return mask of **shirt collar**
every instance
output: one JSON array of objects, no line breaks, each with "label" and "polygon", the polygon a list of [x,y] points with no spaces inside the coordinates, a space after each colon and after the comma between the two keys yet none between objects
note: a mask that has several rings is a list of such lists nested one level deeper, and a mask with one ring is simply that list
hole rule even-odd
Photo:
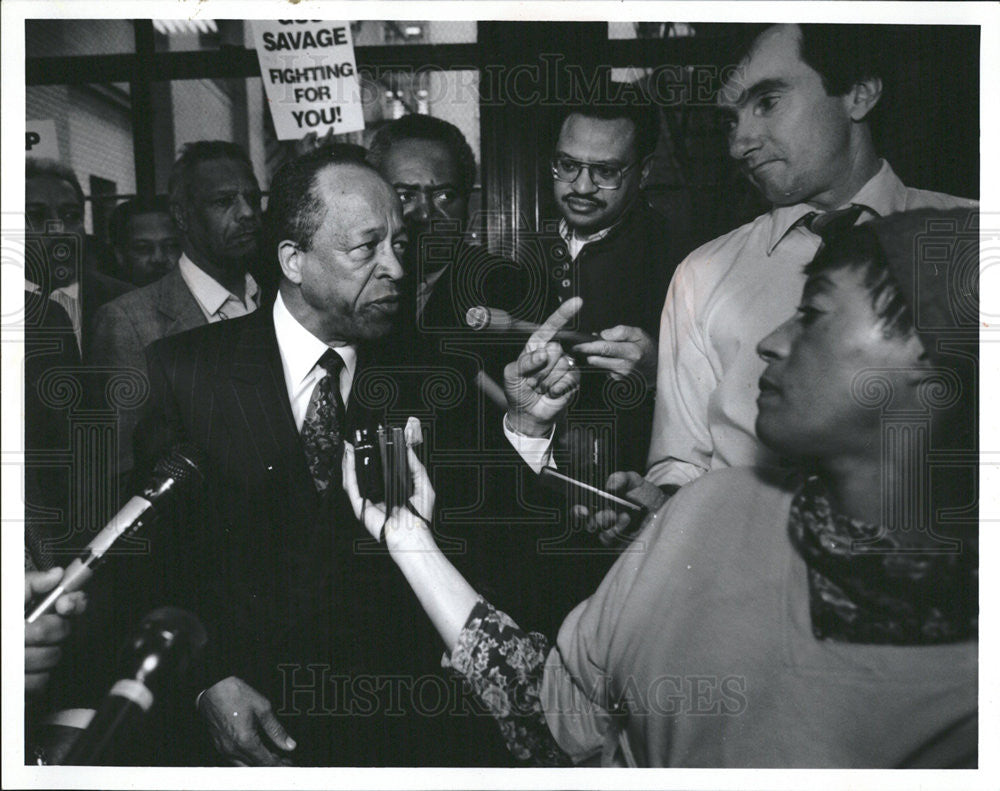
[{"label": "shirt collar", "polygon": [[[881,165],[877,173],[849,200],[844,203],[843,208],[852,204],[861,205],[876,216],[885,216],[905,208],[906,192],[905,187],[885,160],[881,160]],[[817,210],[805,202],[791,206],[774,208],[770,213],[771,225],[767,250],[768,257],[788,233],[802,218]]]},{"label": "shirt collar", "polygon": [[79,297],[79,281],[75,281],[71,283],[53,290],[55,292],[59,292],[63,293],[73,300],[77,300]]},{"label": "shirt collar", "polygon": [[580,234],[576,230],[569,227],[567,222],[564,218],[559,221],[559,234],[568,245],[574,240],[581,246],[605,238],[618,223],[612,225],[588,235]]},{"label": "shirt collar", "polygon": [[[52,290],[53,293],[60,292],[75,300],[79,298],[79,281],[75,281],[65,286],[63,286]],[[32,281],[25,279],[25,290],[37,294],[41,294],[42,290],[40,286]]]},{"label": "shirt collar", "polygon": [[293,391],[305,383],[312,373],[321,356],[330,348],[334,348],[344,361],[349,381],[353,381],[357,358],[356,347],[349,345],[331,347],[307,330],[289,311],[279,292],[274,304],[273,317],[277,341],[287,383]]},{"label": "shirt collar", "polygon": [[[207,315],[215,315],[229,298],[238,299],[231,292],[196,265],[186,254],[183,252],[178,262],[178,267],[182,276],[199,305]],[[250,301],[257,305],[259,290],[256,280],[247,272],[245,276],[246,290],[244,304]]]}]

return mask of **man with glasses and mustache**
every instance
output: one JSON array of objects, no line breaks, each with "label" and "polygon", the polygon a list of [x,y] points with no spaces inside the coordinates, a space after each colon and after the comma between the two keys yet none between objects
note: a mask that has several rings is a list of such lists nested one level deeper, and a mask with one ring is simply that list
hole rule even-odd
[{"label": "man with glasses and mustache", "polygon": [[[536,284],[515,314],[538,324],[557,313],[565,318],[567,328],[594,338],[571,348],[581,373],[580,391],[570,409],[554,413],[537,394],[531,382],[545,375],[543,359],[537,366],[523,355],[503,373],[507,410],[502,423],[506,439],[535,474],[549,466],[593,486],[602,486],[611,471],[624,464],[644,462],[651,430],[657,357],[656,341],[663,299],[677,259],[672,258],[666,219],[647,204],[639,188],[649,171],[658,136],[657,108],[609,100],[610,89],[602,100],[565,110],[550,163],[554,202],[561,216],[557,234],[541,236],[537,261],[525,254],[519,262]],[[560,610],[597,585],[616,553],[573,529],[568,514],[591,501],[569,488],[554,496],[535,487],[543,480],[533,475],[526,480],[525,505],[558,508],[557,536],[546,535],[545,525],[534,525],[533,537],[521,551],[516,565],[530,570],[530,590],[547,605],[525,604],[519,615],[530,619],[542,632],[553,633],[558,627]]]},{"label": "man with glasses and mustache", "polygon": [[[658,117],[654,107],[606,101],[570,109],[563,118],[551,161],[554,202],[561,216],[557,240],[545,245],[547,300],[533,320],[540,321],[574,296],[583,300],[571,328],[594,336],[594,341],[573,347],[578,360],[586,363],[579,407],[613,411],[615,424],[607,461],[644,460],[651,426],[652,390],[655,384],[659,317],[673,267],[666,219],[647,204],[639,189],[649,171],[658,137]],[[504,425],[508,437],[536,472],[550,462],[552,420],[541,419],[508,390],[509,411]],[[608,403],[607,376],[618,381],[631,377],[640,391],[637,403]]]}]

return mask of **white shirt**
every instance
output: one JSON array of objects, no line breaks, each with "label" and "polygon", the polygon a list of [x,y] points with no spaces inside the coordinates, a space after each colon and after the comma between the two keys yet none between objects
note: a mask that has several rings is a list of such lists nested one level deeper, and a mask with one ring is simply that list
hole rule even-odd
[{"label": "white shirt", "polygon": [[[656,484],[684,485],[710,469],[772,463],[777,459],[757,440],[754,429],[757,411],[758,381],[766,365],[756,354],[756,344],[796,312],[804,283],[803,267],[816,254],[820,239],[798,222],[815,208],[805,204],[776,208],[745,225],[696,249],[679,265],[669,286],[661,319],[656,399],[647,479]],[[977,205],[974,201],[905,187],[884,160],[879,170],[844,206],[855,204],[866,207],[861,220],[917,208],[946,208]]]},{"label": "white shirt", "polygon": [[289,400],[297,429],[301,429],[315,384],[328,372],[317,363],[328,348],[333,348],[345,362],[340,374],[339,389],[345,408],[348,402],[357,362],[356,347],[349,345],[331,347],[308,331],[289,311],[279,292],[274,304],[273,319]]},{"label": "white shirt", "polygon": [[[79,350],[82,354],[82,326],[79,287],[79,282],[74,282],[65,286],[53,289],[48,298],[64,309],[71,323]],[[25,290],[34,293],[41,293],[41,286],[30,281],[25,281]]]},{"label": "white shirt", "polygon": [[575,261],[579,254],[586,245],[595,241],[602,239],[608,235],[617,222],[607,227],[588,235],[582,234],[576,229],[571,229],[565,219],[561,219],[559,223],[559,233],[565,242],[571,259]]},{"label": "white shirt", "polygon": [[245,297],[241,300],[200,268],[183,253],[177,263],[181,275],[208,322],[212,323],[249,314],[255,311],[259,305],[260,297],[258,285],[248,272],[245,276]]}]

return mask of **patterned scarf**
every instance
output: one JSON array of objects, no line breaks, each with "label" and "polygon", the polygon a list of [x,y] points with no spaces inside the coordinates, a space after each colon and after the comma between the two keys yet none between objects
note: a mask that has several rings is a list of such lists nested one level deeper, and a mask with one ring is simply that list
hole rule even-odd
[{"label": "patterned scarf", "polygon": [[905,645],[948,643],[974,638],[977,634],[978,547],[964,541],[961,551],[921,551],[904,542],[900,534],[831,512],[825,486],[817,476],[810,476],[793,500],[789,520],[790,537],[808,566],[812,628],[816,638],[858,643]]}]

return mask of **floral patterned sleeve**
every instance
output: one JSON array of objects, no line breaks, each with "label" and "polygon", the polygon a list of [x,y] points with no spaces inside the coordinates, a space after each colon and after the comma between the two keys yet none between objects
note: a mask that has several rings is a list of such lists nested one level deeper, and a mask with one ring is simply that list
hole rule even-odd
[{"label": "floral patterned sleeve", "polygon": [[474,693],[496,719],[509,750],[517,759],[541,766],[570,766],[571,762],[567,754],[560,749],[548,728],[539,695],[549,645],[547,639],[540,633],[524,631],[507,615],[481,598],[472,610],[450,658],[446,656],[441,663],[461,674]]}]

